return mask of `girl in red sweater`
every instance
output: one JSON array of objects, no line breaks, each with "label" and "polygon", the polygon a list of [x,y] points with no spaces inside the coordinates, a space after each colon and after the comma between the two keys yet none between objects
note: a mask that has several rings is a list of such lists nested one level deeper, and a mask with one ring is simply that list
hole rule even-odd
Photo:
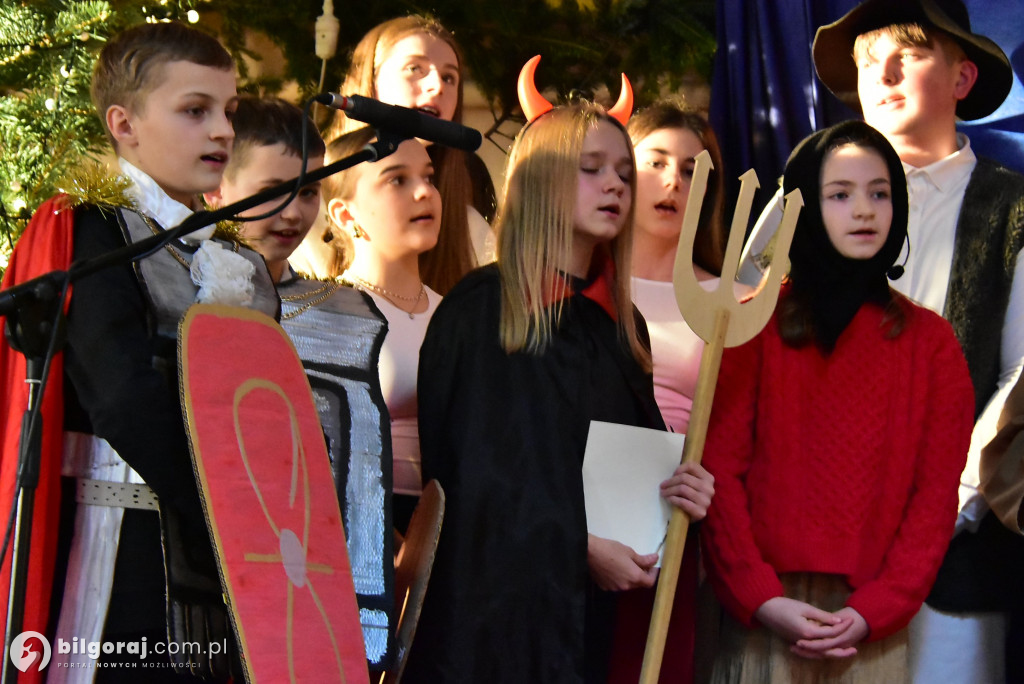
[{"label": "girl in red sweater", "polygon": [[724,355],[705,453],[705,466],[715,476],[717,495],[701,533],[710,578],[725,611],[712,682],[906,682],[906,626],[928,593],[951,535],[957,511],[957,485],[966,456],[972,424],[973,393],[964,358],[948,322],[891,290],[886,276],[899,277],[895,263],[905,242],[908,207],[906,180],[898,156],[883,136],[863,122],[849,121],[811,135],[796,148],[785,167],[784,191],[800,188],[804,202],[790,254],[791,272],[774,317],[756,338]]}]

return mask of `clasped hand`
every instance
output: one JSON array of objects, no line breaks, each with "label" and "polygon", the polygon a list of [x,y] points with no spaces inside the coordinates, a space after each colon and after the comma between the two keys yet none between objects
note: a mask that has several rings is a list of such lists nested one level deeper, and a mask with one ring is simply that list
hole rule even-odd
[{"label": "clasped hand", "polygon": [[856,645],[868,635],[869,628],[863,617],[854,608],[846,607],[833,613],[822,610],[804,602],[783,597],[777,597],[767,601],[759,607],[755,614],[757,620],[791,644],[791,653],[806,658],[813,659],[850,657],[857,653]]}]

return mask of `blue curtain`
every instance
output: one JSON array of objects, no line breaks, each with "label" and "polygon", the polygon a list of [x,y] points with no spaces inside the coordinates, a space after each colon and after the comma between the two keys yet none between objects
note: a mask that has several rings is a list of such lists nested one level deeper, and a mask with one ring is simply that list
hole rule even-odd
[{"label": "blue curtain", "polygon": [[[811,56],[811,45],[816,28],[836,20],[859,3],[855,0],[717,0],[717,50],[713,74],[710,119],[722,143],[726,172],[733,179],[751,167],[756,170],[762,186],[755,204],[755,215],[777,188],[776,181],[793,146],[812,131],[858,115],[843,105],[816,79]],[[1024,86],[1020,83],[1024,68],[1024,0],[965,0],[974,30],[996,41],[1011,59],[1016,77],[1012,92],[1000,109],[985,119],[960,126],[970,137],[975,151],[1024,172]],[[737,183],[729,182],[730,192],[735,195]]]},{"label": "blue curtain", "polygon": [[985,35],[1000,45],[1010,59],[1015,76],[1011,92],[1000,108],[990,116],[981,120],[960,124],[959,128],[970,137],[972,146],[977,154],[993,158],[1010,167],[1024,173],[1024,86],[1021,81],[1024,77],[1024,0],[966,0],[973,31]]}]

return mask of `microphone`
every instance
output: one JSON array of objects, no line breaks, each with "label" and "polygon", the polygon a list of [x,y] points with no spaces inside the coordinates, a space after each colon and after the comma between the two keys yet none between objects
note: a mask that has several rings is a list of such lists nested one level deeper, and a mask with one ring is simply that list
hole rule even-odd
[{"label": "microphone", "polygon": [[906,239],[907,247],[907,251],[902,264],[894,264],[887,269],[886,275],[889,280],[896,280],[902,277],[905,272],[905,266],[909,259],[909,252],[910,248],[909,239],[909,234]]},{"label": "microphone", "polygon": [[377,128],[467,151],[474,151],[479,148],[482,142],[482,136],[477,130],[449,121],[444,120],[404,107],[386,104],[374,99],[357,95],[345,96],[327,92],[315,96],[314,100],[329,107],[343,111],[347,117],[367,123]]}]

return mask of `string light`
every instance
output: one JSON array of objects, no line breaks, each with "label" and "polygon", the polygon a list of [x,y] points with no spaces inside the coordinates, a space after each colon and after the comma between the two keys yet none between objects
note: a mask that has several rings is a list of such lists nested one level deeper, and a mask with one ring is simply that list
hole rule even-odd
[{"label": "string light", "polygon": [[188,22],[194,24],[198,22],[200,17],[199,13],[195,10],[189,10],[186,15]]},{"label": "string light", "polygon": [[56,102],[54,98],[47,98],[44,103],[45,106],[48,111],[54,111],[56,108]]}]

